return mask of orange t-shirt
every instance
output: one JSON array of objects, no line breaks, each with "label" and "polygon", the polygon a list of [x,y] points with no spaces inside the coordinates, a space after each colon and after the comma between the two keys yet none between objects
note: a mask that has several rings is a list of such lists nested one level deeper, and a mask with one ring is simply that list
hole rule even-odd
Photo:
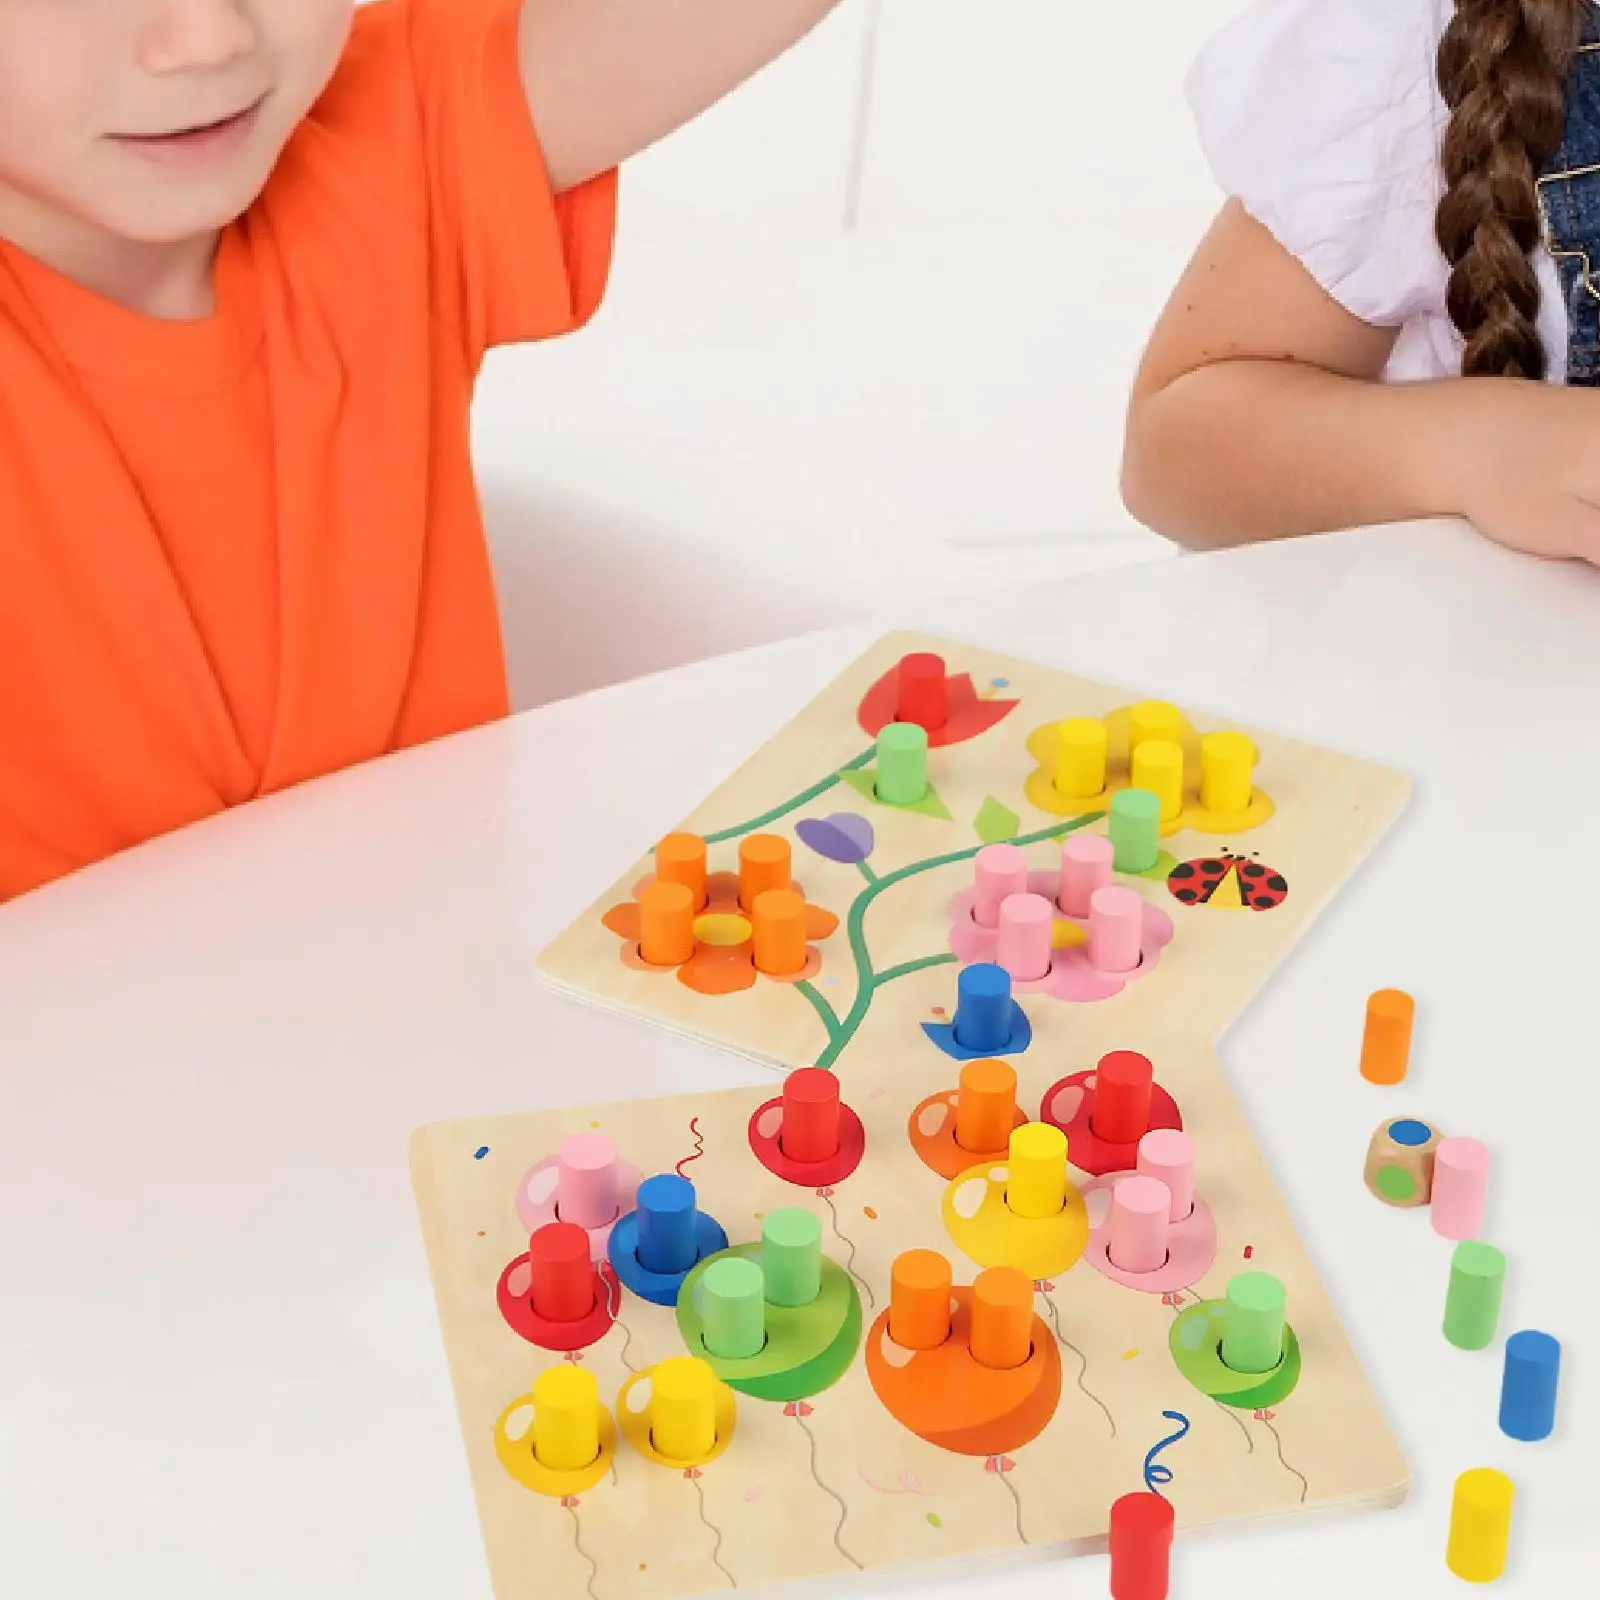
[{"label": "orange t-shirt", "polygon": [[214,315],[197,323],[158,322],[104,301],[0,242],[0,901],[155,835],[272,790],[505,714],[508,704],[494,587],[469,458],[468,402],[488,348],[570,332],[593,314],[605,287],[615,214],[615,174],[552,198],[516,59],[520,0],[381,0],[357,11],[351,43],[330,88],[291,140],[263,196],[220,240]]}]

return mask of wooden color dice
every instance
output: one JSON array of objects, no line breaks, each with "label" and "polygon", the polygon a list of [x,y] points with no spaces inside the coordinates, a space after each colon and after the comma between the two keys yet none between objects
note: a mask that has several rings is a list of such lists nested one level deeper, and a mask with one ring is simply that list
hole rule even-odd
[{"label": "wooden color dice", "polygon": [[1377,1129],[1369,1145],[1364,1174],[1367,1187],[1378,1198],[1391,1206],[1409,1208],[1426,1206],[1431,1198],[1435,1150],[1444,1137],[1438,1129],[1420,1119],[1403,1117],[1388,1120]]}]

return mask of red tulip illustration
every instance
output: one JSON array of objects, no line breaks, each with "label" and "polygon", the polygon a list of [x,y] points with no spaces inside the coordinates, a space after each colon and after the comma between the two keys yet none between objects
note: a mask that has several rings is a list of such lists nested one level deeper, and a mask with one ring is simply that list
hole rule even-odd
[{"label": "red tulip illustration", "polygon": [[858,707],[858,720],[863,731],[874,738],[891,722],[917,723],[927,730],[929,747],[943,747],[967,741],[997,725],[1019,703],[1013,699],[980,699],[969,674],[949,674],[941,657],[926,653],[913,653],[892,668],[869,689]]}]

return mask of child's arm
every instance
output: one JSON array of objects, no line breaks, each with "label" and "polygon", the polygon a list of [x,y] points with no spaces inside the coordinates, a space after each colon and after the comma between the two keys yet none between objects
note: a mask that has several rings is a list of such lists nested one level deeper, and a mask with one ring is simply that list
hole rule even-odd
[{"label": "child's arm", "polygon": [[1600,394],[1517,379],[1476,379],[1388,385],[1379,381],[1397,335],[1362,322],[1332,300],[1297,261],[1235,202],[1223,212],[1184,275],[1153,335],[1130,406],[1123,470],[1124,500],[1141,521],[1187,547],[1207,548],[1431,515],[1463,515],[1499,541],[1547,555],[1600,558]]},{"label": "child's arm", "polygon": [[525,0],[520,27],[523,76],[551,179],[558,193],[609,170],[699,114],[801,38],[840,2],[836,0]]},{"label": "child's arm", "polygon": [[1157,326],[1135,383],[1126,434],[1122,489],[1129,508],[1142,521],[1184,545],[1205,547],[1423,514],[1433,509],[1421,450],[1406,447],[1396,411],[1409,397],[1378,386],[1395,335],[1363,323],[1334,302],[1295,259],[1236,203],[1228,204],[1184,272]]}]

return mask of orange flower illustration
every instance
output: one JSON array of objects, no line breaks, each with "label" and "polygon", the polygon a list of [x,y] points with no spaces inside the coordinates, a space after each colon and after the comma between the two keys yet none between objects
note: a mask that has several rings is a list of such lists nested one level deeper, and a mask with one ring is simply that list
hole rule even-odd
[{"label": "orange flower illustration", "polygon": [[[752,920],[740,905],[738,874],[724,871],[706,877],[706,902],[694,919],[694,953],[677,967],[661,967],[645,961],[640,949],[643,917],[638,897],[656,880],[651,874],[634,887],[635,899],[612,907],[603,917],[604,926],[624,941],[620,955],[626,965],[647,972],[676,972],[680,982],[703,995],[731,994],[753,987],[759,974],[779,983],[814,978],[820,969],[822,953],[808,941],[806,962],[798,971],[782,976],[759,973],[754,961]],[[839,918],[823,908],[807,903],[804,908],[806,940],[824,940],[837,930]],[[802,886],[796,881],[789,886],[803,896]]]}]

